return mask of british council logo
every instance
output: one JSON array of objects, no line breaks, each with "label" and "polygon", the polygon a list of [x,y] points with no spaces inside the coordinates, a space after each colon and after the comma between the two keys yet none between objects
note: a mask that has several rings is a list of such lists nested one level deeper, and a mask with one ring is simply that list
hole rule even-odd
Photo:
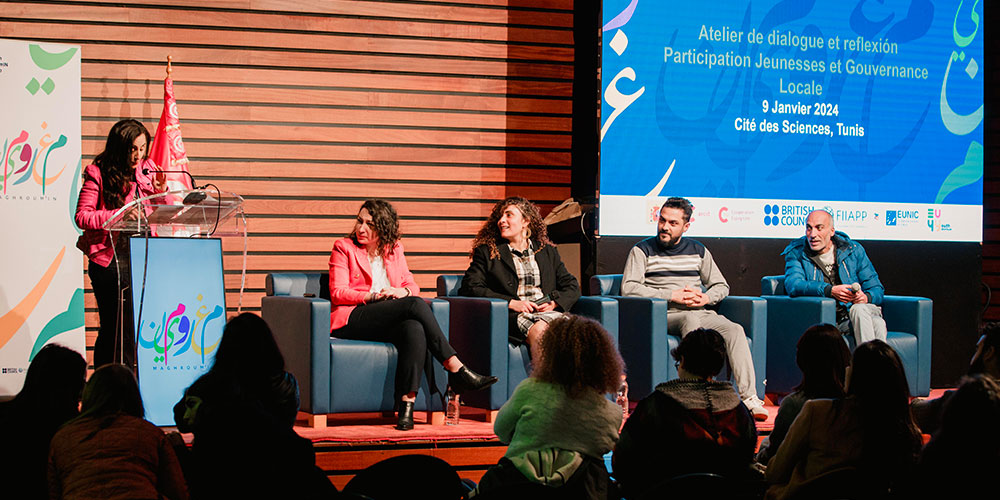
[{"label": "british council logo", "polygon": [[777,226],[779,223],[780,206],[776,204],[766,204],[764,207],[764,226]]}]

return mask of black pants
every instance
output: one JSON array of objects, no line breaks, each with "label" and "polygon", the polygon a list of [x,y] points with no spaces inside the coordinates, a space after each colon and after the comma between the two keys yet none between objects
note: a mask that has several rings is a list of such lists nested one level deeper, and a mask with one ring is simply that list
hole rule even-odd
[{"label": "black pants", "polygon": [[421,297],[406,297],[357,306],[350,315],[347,325],[331,332],[332,336],[345,339],[379,341],[395,344],[398,352],[395,382],[396,401],[404,395],[418,390],[421,378],[421,369],[430,374],[431,361],[427,356],[428,352],[441,363],[457,353],[446,339],[429,306]]},{"label": "black pants", "polygon": [[[106,268],[90,261],[88,271],[98,308],[100,325],[94,348],[94,367],[99,367],[105,364],[120,361],[131,368],[135,366],[135,346],[131,290],[128,286],[129,278],[129,267],[126,260],[120,268],[120,280],[116,257]],[[118,330],[119,312],[120,303],[122,306],[121,317],[123,328],[121,335]],[[119,302],[119,291],[123,291],[124,303]]]}]

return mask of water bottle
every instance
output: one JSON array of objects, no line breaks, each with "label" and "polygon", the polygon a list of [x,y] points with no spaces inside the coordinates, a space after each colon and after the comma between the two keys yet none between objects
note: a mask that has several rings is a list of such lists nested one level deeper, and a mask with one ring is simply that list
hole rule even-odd
[{"label": "water bottle", "polygon": [[448,386],[446,393],[446,406],[445,425],[458,425],[460,416],[460,396],[452,390],[451,386]]},{"label": "water bottle", "polygon": [[623,378],[622,383],[617,392],[616,398],[616,402],[621,408],[623,413],[622,426],[623,428],[625,421],[629,415],[628,386],[627,381]]}]

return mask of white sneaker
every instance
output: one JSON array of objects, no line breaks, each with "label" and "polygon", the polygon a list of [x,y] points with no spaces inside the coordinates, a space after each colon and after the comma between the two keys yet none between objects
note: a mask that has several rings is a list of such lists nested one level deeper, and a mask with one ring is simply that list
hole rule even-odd
[{"label": "white sneaker", "polygon": [[744,404],[750,411],[754,420],[763,421],[767,419],[769,414],[767,410],[764,406],[764,402],[755,395],[742,400]]}]

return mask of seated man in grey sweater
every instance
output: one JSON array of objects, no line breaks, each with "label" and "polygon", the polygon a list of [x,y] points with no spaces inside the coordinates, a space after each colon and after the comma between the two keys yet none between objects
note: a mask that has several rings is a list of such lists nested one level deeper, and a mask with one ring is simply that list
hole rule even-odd
[{"label": "seated man in grey sweater", "polygon": [[706,247],[693,239],[681,237],[689,228],[693,207],[686,198],[670,197],[661,207],[657,227],[657,236],[640,241],[631,250],[624,268],[621,290],[623,295],[665,299],[669,301],[667,320],[668,333],[682,337],[699,328],[714,329],[725,339],[733,382],[743,402],[756,420],[766,420],[768,413],[755,390],[755,374],[748,342],[743,327],[704,307],[720,303],[729,293],[729,286]]}]

